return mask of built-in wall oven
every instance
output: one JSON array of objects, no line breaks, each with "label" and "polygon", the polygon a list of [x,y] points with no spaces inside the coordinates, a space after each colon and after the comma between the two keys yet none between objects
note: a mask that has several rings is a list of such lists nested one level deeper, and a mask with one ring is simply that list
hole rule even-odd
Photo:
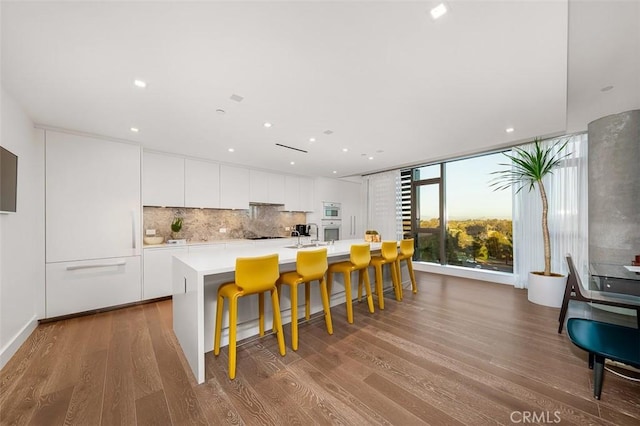
[{"label": "built-in wall oven", "polygon": [[341,236],[341,220],[322,220],[320,227],[320,237],[322,240],[327,242],[340,240]]},{"label": "built-in wall oven", "polygon": [[332,202],[323,202],[323,207],[322,220],[341,220],[341,204]]}]

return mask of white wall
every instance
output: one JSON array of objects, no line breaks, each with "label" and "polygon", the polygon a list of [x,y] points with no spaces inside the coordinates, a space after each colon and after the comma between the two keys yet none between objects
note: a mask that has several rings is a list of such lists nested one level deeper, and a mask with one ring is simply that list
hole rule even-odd
[{"label": "white wall", "polygon": [[36,327],[38,318],[44,314],[44,283],[45,277],[44,262],[44,136],[43,131],[35,129],[33,123],[9,94],[2,88],[0,93],[1,101],[1,145],[18,156],[17,212],[10,214],[0,214],[0,369],[5,364]]}]

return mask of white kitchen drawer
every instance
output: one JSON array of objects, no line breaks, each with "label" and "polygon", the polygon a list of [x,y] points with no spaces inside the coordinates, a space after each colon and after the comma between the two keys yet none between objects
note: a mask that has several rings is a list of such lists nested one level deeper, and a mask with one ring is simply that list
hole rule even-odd
[{"label": "white kitchen drawer", "polygon": [[185,246],[179,248],[174,247],[159,249],[145,249],[143,254],[144,258],[143,293],[143,300],[145,300],[172,295],[173,291],[172,274],[172,257],[177,254],[186,254],[189,249]]},{"label": "white kitchen drawer", "polygon": [[46,264],[46,317],[48,318],[118,305],[134,302],[141,300],[141,260],[140,256],[129,257],[100,259],[86,261],[51,263]]}]

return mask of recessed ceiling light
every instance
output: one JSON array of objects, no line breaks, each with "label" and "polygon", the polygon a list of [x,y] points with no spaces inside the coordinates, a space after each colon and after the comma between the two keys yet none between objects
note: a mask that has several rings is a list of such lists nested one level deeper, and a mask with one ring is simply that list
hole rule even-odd
[{"label": "recessed ceiling light", "polygon": [[507,133],[511,133],[514,132],[515,129],[512,127],[508,127],[510,128],[506,128],[505,130]]},{"label": "recessed ceiling light", "polygon": [[325,130],[323,133],[327,135],[330,135],[334,133],[332,130]]},{"label": "recessed ceiling light", "polygon": [[244,98],[243,96],[236,94],[232,94],[230,97],[230,99],[236,102],[241,102]]},{"label": "recessed ceiling light", "polygon": [[611,85],[608,86],[606,86],[600,89],[602,92],[606,92],[611,90],[615,87]]},{"label": "recessed ceiling light", "polygon": [[337,171],[335,170],[332,171],[333,174],[337,174]]},{"label": "recessed ceiling light", "polygon": [[373,160],[375,158],[373,156],[369,156],[368,158],[369,160]]},{"label": "recessed ceiling light", "polygon": [[227,112],[225,110],[221,109],[216,109],[216,113],[222,115],[223,115]]},{"label": "recessed ceiling light", "polygon": [[235,151],[234,148],[228,148],[228,152],[234,152]]},{"label": "recessed ceiling light", "polygon": [[146,88],[147,84],[145,81],[136,79],[135,81],[134,79],[134,85],[137,87],[142,88]]},{"label": "recessed ceiling light", "polygon": [[269,128],[272,127],[272,123],[268,122],[266,122],[263,124],[265,128]]},{"label": "recessed ceiling light", "polygon": [[439,18],[446,14],[447,10],[446,6],[442,3],[439,4],[439,5],[431,9],[430,13],[432,17],[434,20]]},{"label": "recessed ceiling light", "polygon": [[309,140],[309,142],[314,143],[316,140],[316,138],[311,137]]},{"label": "recessed ceiling light", "polygon": [[295,163],[296,162],[292,161],[291,160],[290,165],[295,165]]},{"label": "recessed ceiling light", "polygon": [[139,131],[139,129],[135,127],[131,127],[130,130],[131,132],[138,133]]},{"label": "recessed ceiling light", "polygon": [[348,152],[348,148],[343,148],[342,151],[344,152]]}]

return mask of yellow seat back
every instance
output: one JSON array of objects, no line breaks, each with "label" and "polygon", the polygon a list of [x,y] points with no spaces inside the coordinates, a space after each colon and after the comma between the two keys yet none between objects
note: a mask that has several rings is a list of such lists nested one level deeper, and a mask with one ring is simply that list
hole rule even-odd
[{"label": "yellow seat back", "polygon": [[241,258],[236,258],[235,281],[236,285],[242,288],[245,294],[261,293],[269,290],[275,287],[275,283],[279,276],[279,263],[278,254],[274,254],[259,257]]},{"label": "yellow seat back", "polygon": [[404,239],[400,241],[400,252],[403,256],[408,257],[412,257],[413,254],[415,249],[414,246],[414,239],[412,238],[410,239]]},{"label": "yellow seat back", "polygon": [[397,247],[397,241],[383,241],[381,247],[381,254],[383,258],[387,261],[393,261],[397,258],[398,254]]},{"label": "yellow seat back", "polygon": [[328,269],[327,252],[326,247],[318,250],[304,251],[297,251],[296,268],[297,273],[304,277],[322,277]]},{"label": "yellow seat back", "polygon": [[350,261],[355,267],[359,268],[363,268],[369,265],[370,261],[371,261],[370,246],[369,244],[353,244],[350,249]]}]

